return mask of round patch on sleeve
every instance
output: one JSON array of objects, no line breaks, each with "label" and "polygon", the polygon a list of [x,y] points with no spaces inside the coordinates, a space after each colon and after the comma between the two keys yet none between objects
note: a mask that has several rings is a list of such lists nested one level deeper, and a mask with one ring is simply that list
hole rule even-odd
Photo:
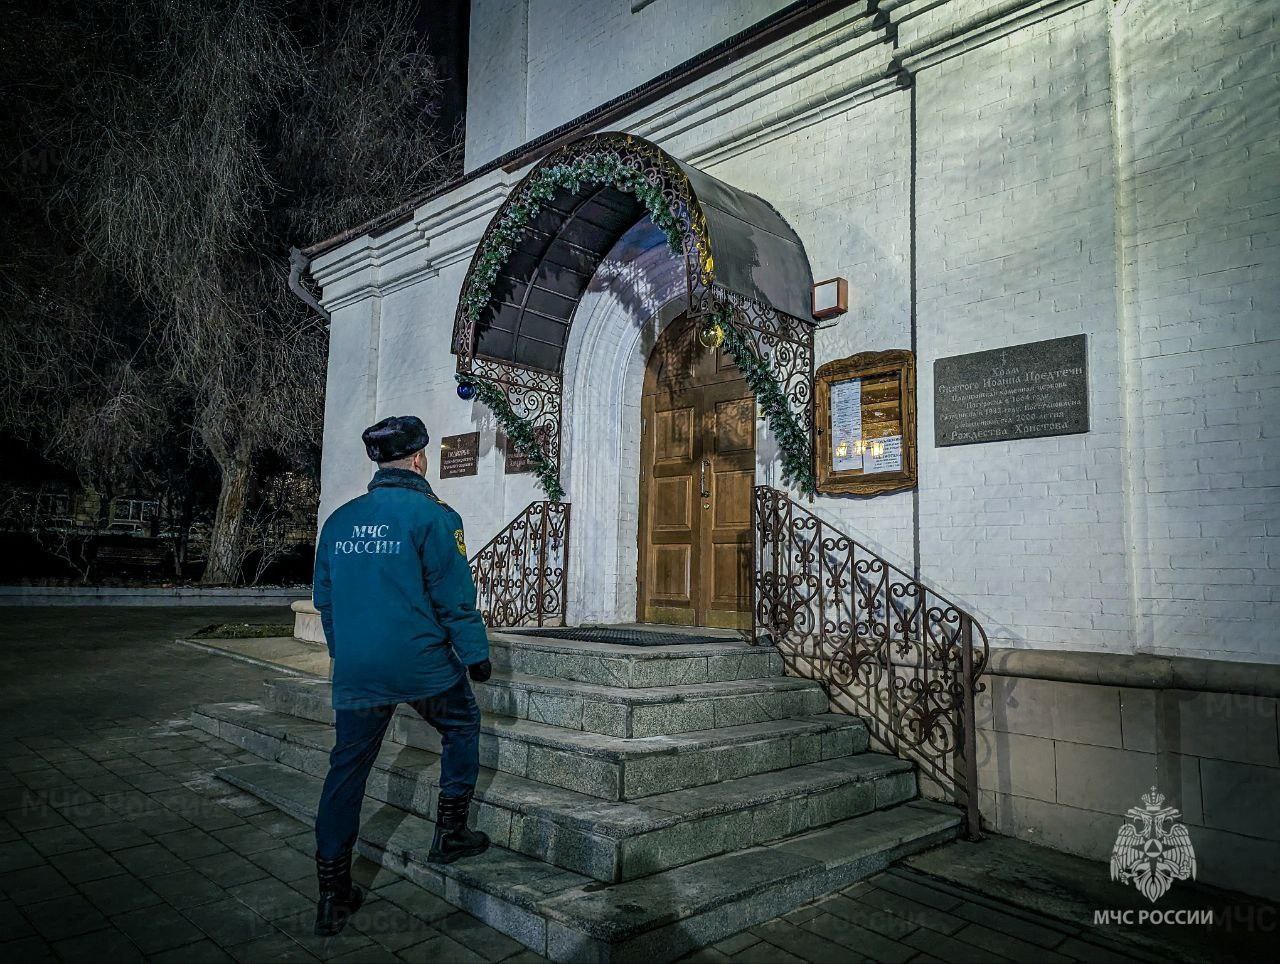
[{"label": "round patch on sleeve", "polygon": [[454,533],[456,544],[459,552],[465,558],[467,554],[463,529],[456,529]]}]

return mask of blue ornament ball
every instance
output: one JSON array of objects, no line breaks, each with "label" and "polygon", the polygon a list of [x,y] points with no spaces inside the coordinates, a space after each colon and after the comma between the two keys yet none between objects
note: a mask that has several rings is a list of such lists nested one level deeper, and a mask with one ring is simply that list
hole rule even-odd
[{"label": "blue ornament ball", "polygon": [[459,398],[465,401],[471,401],[476,395],[476,389],[474,385],[467,383],[460,383],[457,388],[457,394]]}]

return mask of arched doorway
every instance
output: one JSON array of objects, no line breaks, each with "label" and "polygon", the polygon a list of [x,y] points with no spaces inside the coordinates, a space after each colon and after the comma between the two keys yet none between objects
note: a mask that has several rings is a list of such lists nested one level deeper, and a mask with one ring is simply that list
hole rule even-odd
[{"label": "arched doorway", "polygon": [[639,621],[728,628],[750,628],[751,532],[751,503],[755,472],[755,399],[730,355],[721,349],[705,349],[697,339],[698,326],[686,317],[673,321],[658,340],[647,364],[641,407],[641,454],[637,612]]},{"label": "arched doorway", "polygon": [[[690,593],[683,606],[653,606],[636,613],[637,585],[645,580],[637,532],[641,470],[639,404],[649,350],[670,318],[685,310],[703,321],[720,317],[739,356],[765,364],[777,388],[764,415],[772,438],[808,438],[813,367],[812,275],[800,237],[765,200],[674,158],[656,144],[623,132],[596,133],[561,146],[536,163],[494,214],[472,257],[459,297],[453,341],[462,398],[473,397],[495,411],[538,480],[520,493],[573,503],[567,565],[538,571],[537,579],[565,580],[566,618],[574,622],[627,622],[637,618],[733,626],[749,624],[747,549],[723,533],[748,526],[746,501],[737,520],[722,507],[716,531],[699,542],[696,572],[691,540],[685,580]],[[767,449],[765,477],[782,463]],[[740,479],[748,491],[754,470]]]}]

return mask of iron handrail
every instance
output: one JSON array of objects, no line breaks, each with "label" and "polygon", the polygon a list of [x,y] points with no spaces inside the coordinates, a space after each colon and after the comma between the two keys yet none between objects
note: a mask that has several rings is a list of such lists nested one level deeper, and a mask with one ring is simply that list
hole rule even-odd
[{"label": "iron handrail", "polygon": [[562,502],[534,501],[524,509],[468,561],[477,590],[477,605],[487,625],[492,628],[537,625],[564,625],[566,610],[570,505]]},{"label": "iron handrail", "polygon": [[755,577],[752,582],[753,641],[766,634],[779,651],[790,674],[819,680],[834,706],[863,717],[878,745],[909,760],[965,809],[968,837],[980,839],[975,697],[986,688],[980,681],[990,653],[986,633],[973,615],[770,486],[756,486],[753,503]]}]

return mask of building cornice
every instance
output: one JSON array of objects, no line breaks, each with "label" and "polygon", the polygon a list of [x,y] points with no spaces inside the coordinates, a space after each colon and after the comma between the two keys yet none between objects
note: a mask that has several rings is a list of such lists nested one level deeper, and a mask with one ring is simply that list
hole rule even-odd
[{"label": "building cornice", "polygon": [[484,227],[505,198],[510,188],[510,177],[497,176],[467,185],[471,190],[457,191],[442,206],[420,210],[412,221],[399,225],[380,235],[364,235],[315,259],[311,267],[311,275],[324,291],[323,303],[330,313],[370,297],[381,297],[438,274],[441,270],[469,257]]},{"label": "building cornice", "polygon": [[753,51],[769,45],[844,8],[855,5],[866,6],[870,0],[799,0],[780,11],[670,70],[555,128],[460,177],[368,221],[303,249],[304,256],[314,258],[367,234],[378,234],[409,218],[417,208],[493,171],[520,169],[560,144],[594,130],[601,130],[611,123],[737,60]]},{"label": "building cornice", "polygon": [[[686,86],[694,77],[685,77],[681,86],[632,105],[622,127],[661,144],[683,139],[680,154],[691,163],[709,167],[911,85],[914,73],[1092,0],[1010,0],[900,45],[899,26],[945,5],[945,0],[909,0],[892,5],[861,1],[828,5],[827,18],[842,14],[818,32],[798,36],[804,27],[814,27],[822,18],[811,19],[765,45],[738,50],[731,60],[696,75],[718,74],[716,81],[691,91]],[[551,147],[598,128],[609,107],[650,86],[646,85],[566,124],[422,198],[358,228],[306,250],[314,259],[310,273],[325,291],[324,305],[331,311],[362,298],[390,293],[468,257],[484,226],[523,171]],[[710,120],[745,110],[830,70],[845,69],[854,57],[861,57],[868,69],[702,142],[694,140]],[[362,282],[347,282],[362,271],[373,274]],[[411,258],[434,244],[430,258]],[[664,74],[668,88],[675,79]]]}]

